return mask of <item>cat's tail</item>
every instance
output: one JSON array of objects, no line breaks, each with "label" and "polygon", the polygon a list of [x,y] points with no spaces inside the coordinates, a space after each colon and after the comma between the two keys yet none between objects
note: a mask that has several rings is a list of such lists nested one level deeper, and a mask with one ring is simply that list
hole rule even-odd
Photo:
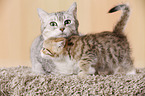
[{"label": "cat's tail", "polygon": [[118,34],[122,34],[126,26],[128,19],[130,15],[130,9],[128,5],[129,4],[123,4],[116,6],[111,9],[110,9],[108,13],[112,13],[117,11],[122,10],[122,16],[121,16],[119,21],[118,21],[113,30],[114,33]]}]

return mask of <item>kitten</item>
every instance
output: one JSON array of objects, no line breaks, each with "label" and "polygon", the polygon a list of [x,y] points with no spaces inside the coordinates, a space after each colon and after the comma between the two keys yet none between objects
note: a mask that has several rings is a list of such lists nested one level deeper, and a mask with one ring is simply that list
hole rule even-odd
[{"label": "kitten", "polygon": [[133,62],[131,58],[131,53],[129,45],[129,43],[126,36],[124,35],[123,31],[129,16],[130,9],[129,9],[128,5],[124,4],[115,7],[110,10],[109,13],[111,13],[119,10],[123,10],[123,14],[114,29],[112,33],[107,31],[99,33],[93,34],[89,34],[82,36],[71,36],[67,38],[51,38],[44,41],[42,51],[41,49],[41,54],[43,58],[51,58],[56,65],[56,70],[53,70],[54,74],[61,74],[65,75],[74,74],[79,74],[79,76],[84,77],[88,74],[115,74],[123,72],[123,73],[130,74],[135,74],[135,71],[133,66]]},{"label": "kitten", "polygon": [[38,13],[40,18],[41,24],[41,35],[36,38],[33,42],[31,48],[31,54],[32,70],[37,73],[44,73],[46,74],[52,72],[50,71],[55,69],[55,64],[53,64],[52,60],[47,58],[47,59],[42,58],[40,54],[40,49],[41,51],[43,41],[49,38],[54,37],[66,37],[76,34],[74,35],[78,35],[78,26],[79,26],[77,18],[77,7],[76,3],[73,3],[70,8],[66,11],[64,11],[53,13],[48,13],[42,10],[43,9],[38,9]]}]

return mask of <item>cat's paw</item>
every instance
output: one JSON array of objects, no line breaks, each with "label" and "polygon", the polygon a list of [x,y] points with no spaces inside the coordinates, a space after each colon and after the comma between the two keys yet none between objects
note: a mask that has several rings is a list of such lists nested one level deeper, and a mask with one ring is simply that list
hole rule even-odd
[{"label": "cat's paw", "polygon": [[87,77],[87,74],[83,72],[80,72],[78,75],[79,78],[83,79]]},{"label": "cat's paw", "polygon": [[134,69],[126,73],[126,75],[135,75],[136,74],[136,70]]}]

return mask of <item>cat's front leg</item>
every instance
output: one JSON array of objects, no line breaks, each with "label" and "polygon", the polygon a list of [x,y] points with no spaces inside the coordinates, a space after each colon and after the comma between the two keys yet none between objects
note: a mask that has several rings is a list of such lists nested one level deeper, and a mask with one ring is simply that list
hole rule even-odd
[{"label": "cat's front leg", "polygon": [[89,74],[94,74],[96,72],[95,68],[90,65],[94,64],[91,62],[92,61],[87,58],[86,58],[84,59],[83,59],[78,62],[80,70],[80,72],[78,74],[79,77],[82,78],[87,78],[85,77]]}]

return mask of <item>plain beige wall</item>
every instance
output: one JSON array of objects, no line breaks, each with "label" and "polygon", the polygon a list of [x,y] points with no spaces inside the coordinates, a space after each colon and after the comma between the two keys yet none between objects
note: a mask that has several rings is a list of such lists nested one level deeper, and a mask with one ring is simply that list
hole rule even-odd
[{"label": "plain beige wall", "polygon": [[105,30],[111,31],[114,25],[115,25],[121,14],[121,12],[117,12],[113,14],[109,14],[107,13],[109,9],[116,5],[124,2],[128,2],[129,3],[132,10],[130,18],[126,29],[126,33],[130,41],[133,52],[133,57],[135,61],[135,66],[138,67],[145,67],[145,0],[1,0],[0,3],[0,42],[1,46],[0,55],[0,67],[7,67],[16,66],[20,65],[31,66],[30,59],[30,48],[31,44],[35,37],[37,37],[40,33],[40,23],[39,18],[37,14],[37,8],[41,8],[48,12],[55,12],[65,10],[67,10],[74,1],[76,1],[78,6],[78,19],[80,23],[79,30],[82,34],[89,33],[95,33],[100,32]]}]

